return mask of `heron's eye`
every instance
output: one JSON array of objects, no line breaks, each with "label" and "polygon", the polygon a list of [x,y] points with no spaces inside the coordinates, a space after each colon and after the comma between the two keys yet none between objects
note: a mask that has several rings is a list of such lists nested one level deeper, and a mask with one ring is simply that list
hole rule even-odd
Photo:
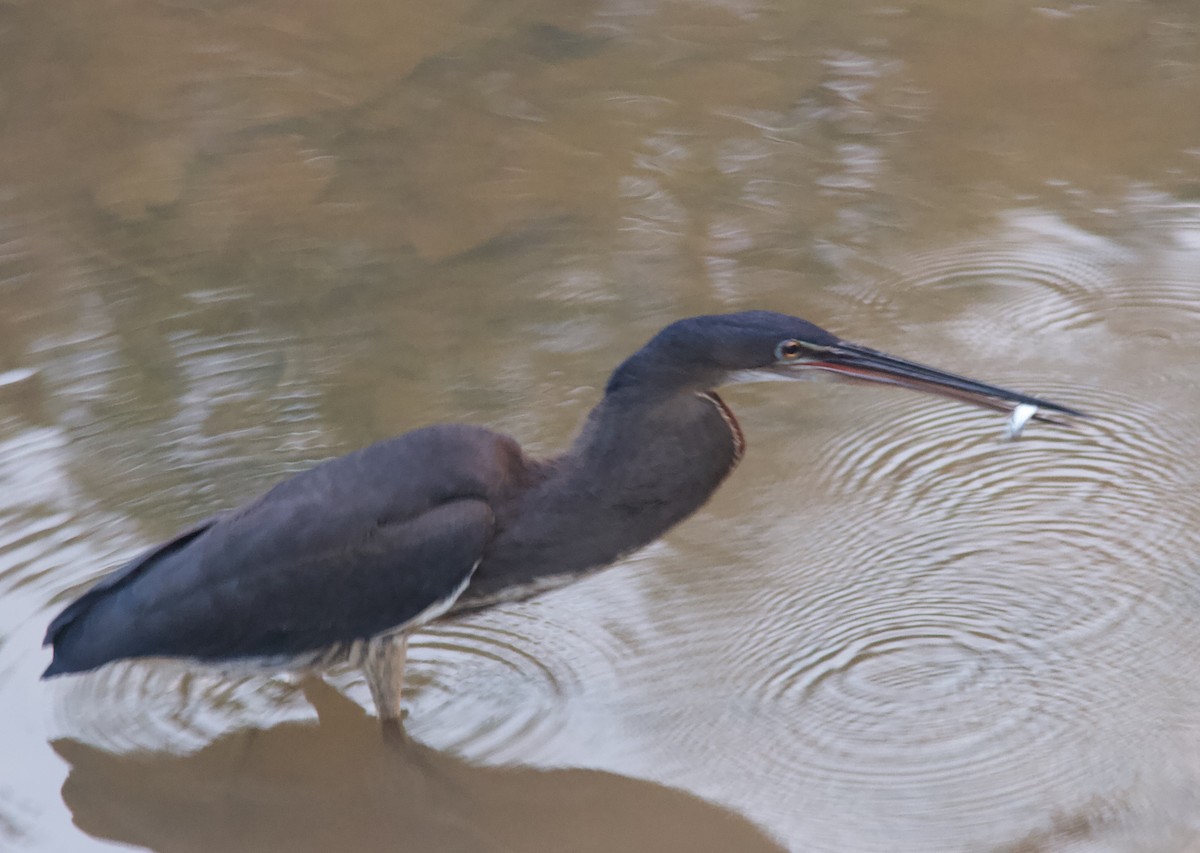
[{"label": "heron's eye", "polygon": [[787,340],[780,343],[776,349],[776,357],[782,361],[789,361],[797,359],[804,351],[804,347],[799,341],[793,340]]}]

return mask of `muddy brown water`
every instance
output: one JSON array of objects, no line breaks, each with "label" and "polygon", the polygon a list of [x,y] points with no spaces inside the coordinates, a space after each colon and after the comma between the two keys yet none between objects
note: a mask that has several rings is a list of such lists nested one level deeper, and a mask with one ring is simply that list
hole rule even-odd
[{"label": "muddy brown water", "polygon": [[[0,849],[18,851],[398,850],[449,851],[1200,851],[1200,10],[1188,3],[551,2],[479,3],[17,0],[0,7]],[[384,742],[363,710],[369,695],[356,672],[336,672],[325,692],[281,678],[222,679],[166,663],[131,664],[43,684],[41,634],[55,609],[135,551],[316,461],[432,421],[465,420],[500,427],[539,453],[565,444],[619,360],[677,316],[754,307],[789,311],[874,346],[1078,406],[1095,417],[1076,431],[1032,425],[1019,443],[1002,442],[1003,418],[886,389],[809,385],[740,386],[726,395],[749,437],[748,457],[708,507],[661,542],[581,585],[418,635],[411,646],[410,745]]]}]

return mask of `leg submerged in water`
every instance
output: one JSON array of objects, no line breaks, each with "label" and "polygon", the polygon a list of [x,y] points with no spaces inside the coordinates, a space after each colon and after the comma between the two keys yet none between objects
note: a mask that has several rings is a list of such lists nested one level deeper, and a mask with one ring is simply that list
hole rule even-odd
[{"label": "leg submerged in water", "polygon": [[401,697],[408,636],[402,634],[396,637],[385,638],[371,643],[366,655],[363,667],[376,709],[381,722],[400,722],[402,718]]}]

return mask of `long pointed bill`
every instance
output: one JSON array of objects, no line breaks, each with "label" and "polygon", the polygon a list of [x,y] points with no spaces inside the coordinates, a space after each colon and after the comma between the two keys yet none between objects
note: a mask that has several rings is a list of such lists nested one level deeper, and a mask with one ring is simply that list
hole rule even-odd
[{"label": "long pointed bill", "polygon": [[813,355],[796,366],[825,371],[850,379],[894,385],[943,396],[999,411],[1010,411],[1020,405],[1036,407],[1031,418],[1052,423],[1062,423],[1042,413],[1049,412],[1085,418],[1083,413],[1065,406],[977,381],[895,357],[860,345],[839,341],[835,346],[812,348]]}]

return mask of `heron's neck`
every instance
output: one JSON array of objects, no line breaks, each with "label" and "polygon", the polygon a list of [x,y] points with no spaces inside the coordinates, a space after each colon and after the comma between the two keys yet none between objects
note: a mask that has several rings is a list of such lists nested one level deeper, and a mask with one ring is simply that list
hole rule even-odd
[{"label": "heron's neck", "polygon": [[744,434],[733,412],[714,390],[681,389],[667,394],[643,394],[636,391],[610,391],[592,411],[576,439],[561,459],[565,470],[580,468],[595,476],[619,478],[649,476],[648,470],[674,469],[682,476],[685,468],[695,472],[720,472],[721,479],[740,461],[745,449]]},{"label": "heron's neck", "polygon": [[658,538],[705,503],[736,464],[744,445],[736,420],[716,395],[689,390],[673,394],[633,394],[623,391],[611,392],[593,409],[575,442],[563,455],[535,464],[536,474],[511,502],[501,505],[496,536],[459,608],[464,609],[532,594],[608,564]]}]

